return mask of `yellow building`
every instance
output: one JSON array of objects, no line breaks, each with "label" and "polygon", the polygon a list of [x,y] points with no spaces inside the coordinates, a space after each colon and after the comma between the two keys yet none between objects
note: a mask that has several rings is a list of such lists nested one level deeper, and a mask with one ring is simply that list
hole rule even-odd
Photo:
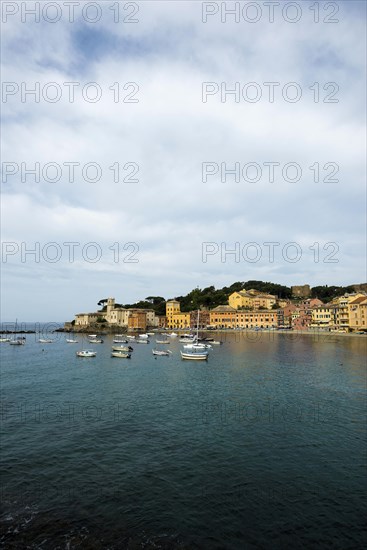
[{"label": "yellow building", "polygon": [[230,306],[218,306],[209,312],[210,316],[210,325],[219,328],[245,329],[250,328],[273,328],[277,327],[278,321],[277,311],[273,310],[255,310],[249,311],[237,310]]},{"label": "yellow building", "polygon": [[252,311],[237,311],[236,316],[236,328],[276,328],[278,324],[278,315],[276,310],[254,310]]},{"label": "yellow building", "polygon": [[170,329],[186,329],[190,328],[190,312],[185,313],[180,311],[180,303],[175,300],[170,300],[166,302],[166,327]]},{"label": "yellow building", "polygon": [[266,294],[257,291],[253,289],[248,291],[244,290],[232,293],[229,297],[229,305],[235,309],[247,308],[252,309],[258,309],[260,308],[271,309],[274,304],[276,304],[276,298],[274,295]]},{"label": "yellow building", "polygon": [[337,316],[338,306],[335,304],[325,304],[325,305],[313,308],[311,313],[312,317],[311,324],[311,328],[323,328],[328,330],[337,328]]},{"label": "yellow building", "polygon": [[236,324],[236,309],[228,305],[220,305],[215,308],[209,312],[210,325],[219,328],[235,328]]},{"label": "yellow building", "polygon": [[100,319],[105,318],[103,314],[99,312],[95,312],[91,313],[80,313],[75,315],[75,326],[88,326],[88,325],[96,323],[98,319]]},{"label": "yellow building", "polygon": [[367,296],[360,296],[350,301],[348,305],[349,313],[349,325],[350,329],[355,330],[367,330]]},{"label": "yellow building", "polygon": [[336,319],[337,324],[339,329],[343,329],[347,331],[350,329],[350,306],[352,302],[359,298],[365,299],[367,295],[359,293],[353,294],[346,294],[343,296],[336,298],[334,302],[336,303],[338,307]]}]

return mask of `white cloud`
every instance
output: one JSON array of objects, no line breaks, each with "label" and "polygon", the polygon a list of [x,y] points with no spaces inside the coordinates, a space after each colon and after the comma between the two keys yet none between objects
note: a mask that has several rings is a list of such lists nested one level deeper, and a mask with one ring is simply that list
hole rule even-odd
[{"label": "white cloud", "polygon": [[[98,242],[104,254],[96,265],[81,258],[71,264],[65,255],[58,263],[23,261],[19,253],[1,265],[6,293],[3,318],[21,317],[32,319],[37,296],[48,297],[37,310],[41,318],[70,318],[76,310],[91,308],[99,295],[116,295],[119,301],[131,302],[150,294],[178,295],[198,286],[230,284],[233,280],[262,279],[289,284],[305,282],[312,284],[336,283],[345,284],[363,281],[363,200],[365,156],[363,101],[365,97],[363,37],[366,29],[353,3],[340,3],[339,24],[313,24],[308,4],[303,3],[303,19],[294,25],[278,20],[273,24],[221,23],[219,17],[201,23],[201,3],[174,2],[141,3],[138,24],[112,24],[110,12],[95,26],[84,23],[24,24],[11,18],[3,28],[3,80],[32,87],[36,81],[44,92],[47,82],[57,82],[63,94],[59,103],[20,101],[20,93],[3,103],[2,162],[25,163],[29,168],[39,161],[41,169],[40,183],[29,174],[22,183],[21,170],[3,184],[3,241],[35,243]],[[202,263],[202,242],[239,244],[298,241],[304,253],[300,262],[292,264],[279,257],[273,265],[263,257],[259,263],[222,261],[219,254]],[[257,103],[220,101],[220,93],[202,103],[202,82],[225,82],[228,87],[258,81],[264,97]],[[263,169],[263,178],[257,183],[220,179],[220,174],[201,181],[202,162],[235,164],[257,162]],[[285,182],[278,171],[275,183],[268,182],[263,162],[298,163],[303,170],[300,182]],[[335,242],[339,247],[338,264],[315,263],[309,247],[315,243]],[[135,242],[139,245],[138,264],[114,263],[112,245]],[[120,82],[120,93],[125,95],[134,89],[122,90],[125,82],[139,83],[138,103],[114,103],[111,85]],[[130,172],[127,161],[139,164],[138,183],[114,182],[111,166],[117,162],[124,177]],[[98,103],[87,103],[80,94],[84,85],[94,80],[101,86],[102,98]],[[296,103],[285,102],[280,91],[288,82],[298,82],[302,89],[302,99]],[[94,183],[83,180],[82,167],[91,162],[100,163],[102,179]],[[62,169],[60,180],[54,183],[42,179],[42,167],[55,161]],[[322,89],[327,82],[337,82],[339,103],[322,102],[334,87]],[[336,184],[322,181],[331,171],[323,167],[332,161],[339,166]],[[279,82],[273,104],[266,100],[267,89],[263,82]],[[75,89],[75,103],[68,103],[66,82],[81,82]],[[79,162],[74,183],[69,181],[66,162]],[[315,104],[310,86],[319,81],[320,101]],[[319,162],[321,181],[315,182],[310,167]]]}]

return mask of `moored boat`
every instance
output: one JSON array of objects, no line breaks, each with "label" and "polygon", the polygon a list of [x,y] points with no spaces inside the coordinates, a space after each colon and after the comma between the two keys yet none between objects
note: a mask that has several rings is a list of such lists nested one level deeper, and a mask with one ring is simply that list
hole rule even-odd
[{"label": "moored boat", "polygon": [[184,352],[186,351],[181,351],[181,358],[185,360],[207,360],[208,358],[208,351],[204,350],[191,349],[190,351]]},{"label": "moored boat", "polygon": [[112,351],[111,353],[111,357],[122,358],[130,359],[131,357],[130,353],[128,353],[120,351]]},{"label": "moored boat", "polygon": [[122,352],[129,353],[133,351],[133,348],[130,346],[112,346],[112,350],[115,352]]},{"label": "moored boat", "polygon": [[148,344],[150,341],[146,339],[139,339],[139,338],[134,341],[134,342],[138,344]]},{"label": "moored boat", "polygon": [[39,341],[39,343],[54,343],[54,340],[45,338],[41,338],[37,341]]},{"label": "moored boat", "polygon": [[159,344],[170,344],[170,340],[156,340],[156,343]]},{"label": "moored boat", "polygon": [[199,350],[212,349],[212,347],[210,344],[198,343],[194,343],[190,344],[187,344],[182,347],[185,349],[195,349]]},{"label": "moored boat", "polygon": [[25,338],[23,337],[18,337],[11,340],[10,340],[9,344],[11,345],[15,345],[19,346],[20,345],[24,345],[25,343]]},{"label": "moored boat", "polygon": [[66,343],[78,343],[78,340],[74,339],[66,339]]},{"label": "moored boat", "polygon": [[168,350],[159,350],[153,349],[152,352],[153,355],[160,356],[169,356],[172,352]]},{"label": "moored boat", "polygon": [[187,344],[184,347],[184,351],[180,351],[181,358],[185,360],[191,360],[202,361],[208,359],[208,353],[207,348],[212,347],[207,344],[201,344],[197,343],[199,339],[199,309],[198,311],[197,323],[195,341],[196,342]]},{"label": "moored boat", "polygon": [[77,351],[76,354],[79,357],[84,357],[88,358],[91,357],[95,357],[97,353],[92,350],[80,350],[82,351]]}]

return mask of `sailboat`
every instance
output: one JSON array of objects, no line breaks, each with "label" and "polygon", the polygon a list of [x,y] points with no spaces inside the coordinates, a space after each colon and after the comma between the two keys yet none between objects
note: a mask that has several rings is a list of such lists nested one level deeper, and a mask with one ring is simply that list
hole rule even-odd
[{"label": "sailboat", "polygon": [[[203,349],[200,345],[190,344],[191,347],[188,350],[180,351],[182,359],[187,360],[193,360],[200,361],[207,360],[209,352],[205,348]],[[198,342],[199,322],[199,311],[198,309],[197,326],[195,341]],[[184,346],[185,349],[189,346]]]},{"label": "sailboat", "polygon": [[17,318],[15,324],[14,334],[13,338],[10,340],[9,344],[12,345],[24,345],[25,343],[26,338],[24,336],[20,337],[21,336],[16,336],[17,330]]}]

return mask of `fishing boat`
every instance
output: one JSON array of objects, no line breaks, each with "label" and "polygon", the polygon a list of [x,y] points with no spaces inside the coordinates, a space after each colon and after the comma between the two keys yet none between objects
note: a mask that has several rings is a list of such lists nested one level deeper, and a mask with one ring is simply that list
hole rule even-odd
[{"label": "fishing boat", "polygon": [[126,352],[118,351],[112,351],[111,353],[111,357],[122,358],[130,359],[131,358],[131,354]]},{"label": "fishing boat", "polygon": [[129,353],[133,351],[133,348],[130,346],[112,346],[112,351],[117,352],[122,352]]},{"label": "fishing boat", "polygon": [[160,356],[169,356],[172,352],[168,350],[159,350],[153,349],[152,352],[153,355]]},{"label": "fishing boat", "polygon": [[97,353],[91,350],[80,350],[82,351],[77,351],[76,354],[79,357],[86,357],[84,358],[95,357]]},{"label": "fishing boat", "polygon": [[[196,338],[195,336],[196,343],[192,344],[188,344],[184,347],[184,351],[180,351],[181,358],[185,360],[193,360],[200,361],[207,360],[209,353],[206,348],[207,344],[198,344],[197,342],[199,338],[198,332],[199,330],[199,309],[198,312],[197,323],[196,334]],[[189,348],[186,351],[185,348]]]},{"label": "fishing boat", "polygon": [[170,344],[170,340],[156,340],[156,343],[159,344]]}]

